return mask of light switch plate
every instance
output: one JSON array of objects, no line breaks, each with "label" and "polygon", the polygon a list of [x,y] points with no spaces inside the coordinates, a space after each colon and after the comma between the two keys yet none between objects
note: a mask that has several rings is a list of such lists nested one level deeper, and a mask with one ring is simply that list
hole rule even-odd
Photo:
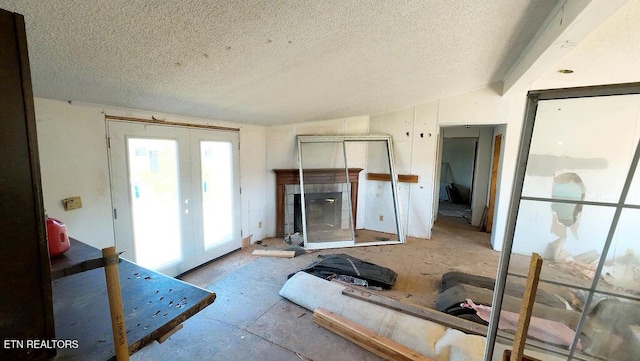
[{"label": "light switch plate", "polygon": [[62,200],[63,206],[66,212],[67,211],[73,210],[75,209],[82,208],[82,203],[80,195],[75,197],[73,197],[67,198]]}]

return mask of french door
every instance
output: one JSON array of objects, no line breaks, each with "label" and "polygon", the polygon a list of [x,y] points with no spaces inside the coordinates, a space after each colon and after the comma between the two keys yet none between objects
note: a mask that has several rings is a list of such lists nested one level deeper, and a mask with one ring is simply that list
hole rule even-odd
[{"label": "french door", "polygon": [[125,251],[122,257],[154,270],[173,276],[183,273],[208,261],[240,248],[240,215],[238,132],[114,121],[108,120],[108,125],[110,168],[116,244],[119,251]]}]

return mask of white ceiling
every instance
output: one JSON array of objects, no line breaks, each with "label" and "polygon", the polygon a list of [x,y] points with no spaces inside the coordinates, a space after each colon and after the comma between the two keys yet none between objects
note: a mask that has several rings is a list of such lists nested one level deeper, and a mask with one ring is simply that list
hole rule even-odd
[{"label": "white ceiling", "polygon": [[[304,1],[248,0],[240,1],[166,0],[30,0],[14,1],[0,0],[0,7],[25,15],[35,96],[266,125],[380,113],[486,86],[503,80],[558,1],[554,0],[464,0],[366,1],[360,0]],[[628,25],[638,30],[638,21],[631,17],[622,25],[610,25],[619,30]],[[596,38],[591,46],[600,46]]]},{"label": "white ceiling", "polygon": [[[533,88],[540,89],[635,82],[640,82],[640,0],[631,0],[605,21],[593,32],[578,44],[573,50],[554,65],[533,84]],[[561,69],[570,69],[575,72],[571,74],[562,74],[557,71]]]}]

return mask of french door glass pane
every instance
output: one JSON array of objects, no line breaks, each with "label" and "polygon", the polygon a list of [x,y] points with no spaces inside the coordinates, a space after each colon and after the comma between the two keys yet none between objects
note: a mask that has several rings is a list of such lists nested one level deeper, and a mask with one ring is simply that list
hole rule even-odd
[{"label": "french door glass pane", "polygon": [[232,154],[232,144],[227,142],[201,141],[200,145],[201,161],[203,213],[204,243],[206,249],[217,245],[230,239],[233,234],[232,228],[233,222],[233,177]]},{"label": "french door glass pane", "polygon": [[153,269],[181,260],[179,182],[179,174],[177,158],[177,144],[176,140],[158,139],[128,138],[128,151],[130,196],[132,207],[132,217],[134,233],[136,260],[138,264]]}]

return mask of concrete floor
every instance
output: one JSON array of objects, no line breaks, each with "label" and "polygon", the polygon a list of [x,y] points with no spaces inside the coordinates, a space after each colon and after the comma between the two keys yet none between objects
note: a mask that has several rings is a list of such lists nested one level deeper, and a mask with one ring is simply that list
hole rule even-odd
[{"label": "concrete floor", "polygon": [[489,244],[489,234],[479,232],[462,218],[440,217],[433,230],[433,237],[429,240],[409,238],[405,245],[372,246],[319,251],[289,259],[252,256],[253,249],[283,249],[289,246],[281,240],[273,238],[221,258],[182,277],[185,281],[215,292],[217,297],[214,303],[184,323],[184,327],[162,344],[154,343],[132,355],[131,360],[312,360],[317,361],[382,360],[376,356],[350,342],[315,324],[312,319],[312,313],[280,297],[278,293],[289,275],[317,260],[318,254],[345,253],[392,269],[399,274],[393,290],[379,292],[389,297],[427,307],[434,307],[441,275],[456,270],[495,278],[499,253],[492,250]]}]

